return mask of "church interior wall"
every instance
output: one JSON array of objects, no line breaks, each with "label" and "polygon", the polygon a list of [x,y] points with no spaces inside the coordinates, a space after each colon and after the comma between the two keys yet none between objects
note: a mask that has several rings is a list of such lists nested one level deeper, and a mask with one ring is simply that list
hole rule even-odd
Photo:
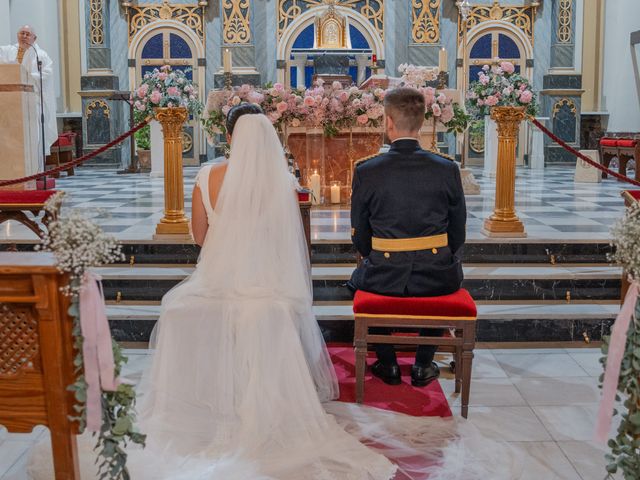
[{"label": "church interior wall", "polygon": [[604,61],[603,98],[603,108],[609,112],[609,117],[607,129],[611,131],[628,132],[640,132],[640,103],[632,59],[633,50],[630,41],[631,32],[640,30],[640,2],[636,0],[617,0],[605,3]]}]

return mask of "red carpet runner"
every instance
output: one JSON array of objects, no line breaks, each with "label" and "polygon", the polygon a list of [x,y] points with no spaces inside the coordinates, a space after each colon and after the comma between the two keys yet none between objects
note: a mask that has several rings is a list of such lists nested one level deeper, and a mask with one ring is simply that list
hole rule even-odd
[{"label": "red carpet runner", "polygon": [[[452,415],[445,395],[440,385],[437,381],[431,383],[427,386],[421,388],[411,387],[410,369],[414,360],[413,355],[403,356],[399,354],[398,359],[402,374],[402,384],[395,386],[388,385],[372,375],[368,367],[365,376],[365,392],[364,403],[370,406],[416,416],[436,416],[447,417]],[[355,355],[352,347],[338,346],[329,346],[329,351],[338,377],[340,388],[340,401],[349,402],[355,402]],[[369,367],[375,362],[375,355],[371,353],[367,361]]]}]

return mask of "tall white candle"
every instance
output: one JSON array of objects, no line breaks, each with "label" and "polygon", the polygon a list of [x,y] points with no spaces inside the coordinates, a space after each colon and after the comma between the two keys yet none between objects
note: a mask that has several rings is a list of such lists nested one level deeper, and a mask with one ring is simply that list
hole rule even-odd
[{"label": "tall white candle", "polygon": [[448,71],[447,70],[447,52],[446,50],[443,46],[439,51],[439,71],[444,72]]},{"label": "tall white candle", "polygon": [[333,184],[331,187],[331,203],[334,204],[339,204],[340,202],[340,185],[338,184]]},{"label": "tall white candle", "polygon": [[223,69],[224,73],[231,73],[232,71],[232,53],[229,49],[225,49],[223,53]]},{"label": "tall white candle", "polygon": [[321,202],[321,187],[320,176],[317,171],[313,171],[315,172],[310,176],[310,188],[312,192],[312,204],[316,205]]}]

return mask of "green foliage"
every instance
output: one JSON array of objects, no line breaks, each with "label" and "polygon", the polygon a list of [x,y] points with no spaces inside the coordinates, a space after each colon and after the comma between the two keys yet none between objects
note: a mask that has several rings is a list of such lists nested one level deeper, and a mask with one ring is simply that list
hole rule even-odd
[{"label": "green foliage", "polygon": [[[607,463],[607,479],[614,479],[613,474],[621,472],[625,480],[638,480],[640,476],[640,321],[640,301],[636,303],[634,318],[630,325],[624,355],[622,360],[618,388],[620,395],[616,399],[624,398],[623,409],[622,413],[615,411],[614,414],[622,418],[615,437],[609,440],[608,445],[610,452],[605,455]],[[605,366],[608,352],[610,337],[605,337],[603,342],[602,351],[604,355],[600,361]]]},{"label": "green foliage", "polygon": [[[49,200],[45,206],[46,210],[56,213],[57,219],[50,224],[48,232],[43,239],[42,250],[53,251],[58,263],[58,269],[69,274],[70,282],[62,291],[71,296],[71,302],[68,312],[73,318],[72,334],[74,339],[74,350],[76,354],[73,361],[76,382],[67,388],[73,392],[77,402],[74,407],[76,414],[71,419],[79,422],[81,432],[85,430],[86,424],[87,383],[84,374],[84,361],[82,352],[83,340],[80,319],[79,294],[83,275],[86,269],[108,263],[122,257],[120,245],[110,236],[105,234],[96,224],[85,218],[81,218],[79,211],[73,210],[69,213],[61,213],[62,195],[58,194]],[[97,453],[98,479],[131,480],[126,465],[127,455],[125,448],[129,442],[144,446],[146,437],[135,428],[136,416],[135,412],[136,394],[134,386],[123,383],[113,392],[101,391],[102,421],[101,429],[97,434],[95,449]],[[112,340],[112,347],[116,376],[120,375],[122,367],[128,360],[117,343]],[[74,248],[79,239],[83,239],[83,249]]]}]

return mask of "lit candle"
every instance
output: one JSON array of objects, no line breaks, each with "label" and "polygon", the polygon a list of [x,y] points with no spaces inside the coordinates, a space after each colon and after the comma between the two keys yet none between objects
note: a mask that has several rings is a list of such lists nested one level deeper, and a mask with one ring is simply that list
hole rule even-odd
[{"label": "lit candle", "polygon": [[331,187],[331,203],[334,204],[339,204],[340,202],[340,186],[338,182],[334,182]]},{"label": "lit candle", "polygon": [[223,53],[223,69],[224,73],[231,73],[232,71],[232,53],[229,49],[225,49]]},{"label": "lit candle", "polygon": [[321,193],[321,187],[320,176],[316,169],[310,177],[310,188],[312,192],[312,204],[316,205],[320,203],[321,199],[320,197]]},{"label": "lit candle", "polygon": [[438,67],[440,72],[446,72],[447,70],[447,54],[446,50],[443,46],[439,51],[439,63]]}]

